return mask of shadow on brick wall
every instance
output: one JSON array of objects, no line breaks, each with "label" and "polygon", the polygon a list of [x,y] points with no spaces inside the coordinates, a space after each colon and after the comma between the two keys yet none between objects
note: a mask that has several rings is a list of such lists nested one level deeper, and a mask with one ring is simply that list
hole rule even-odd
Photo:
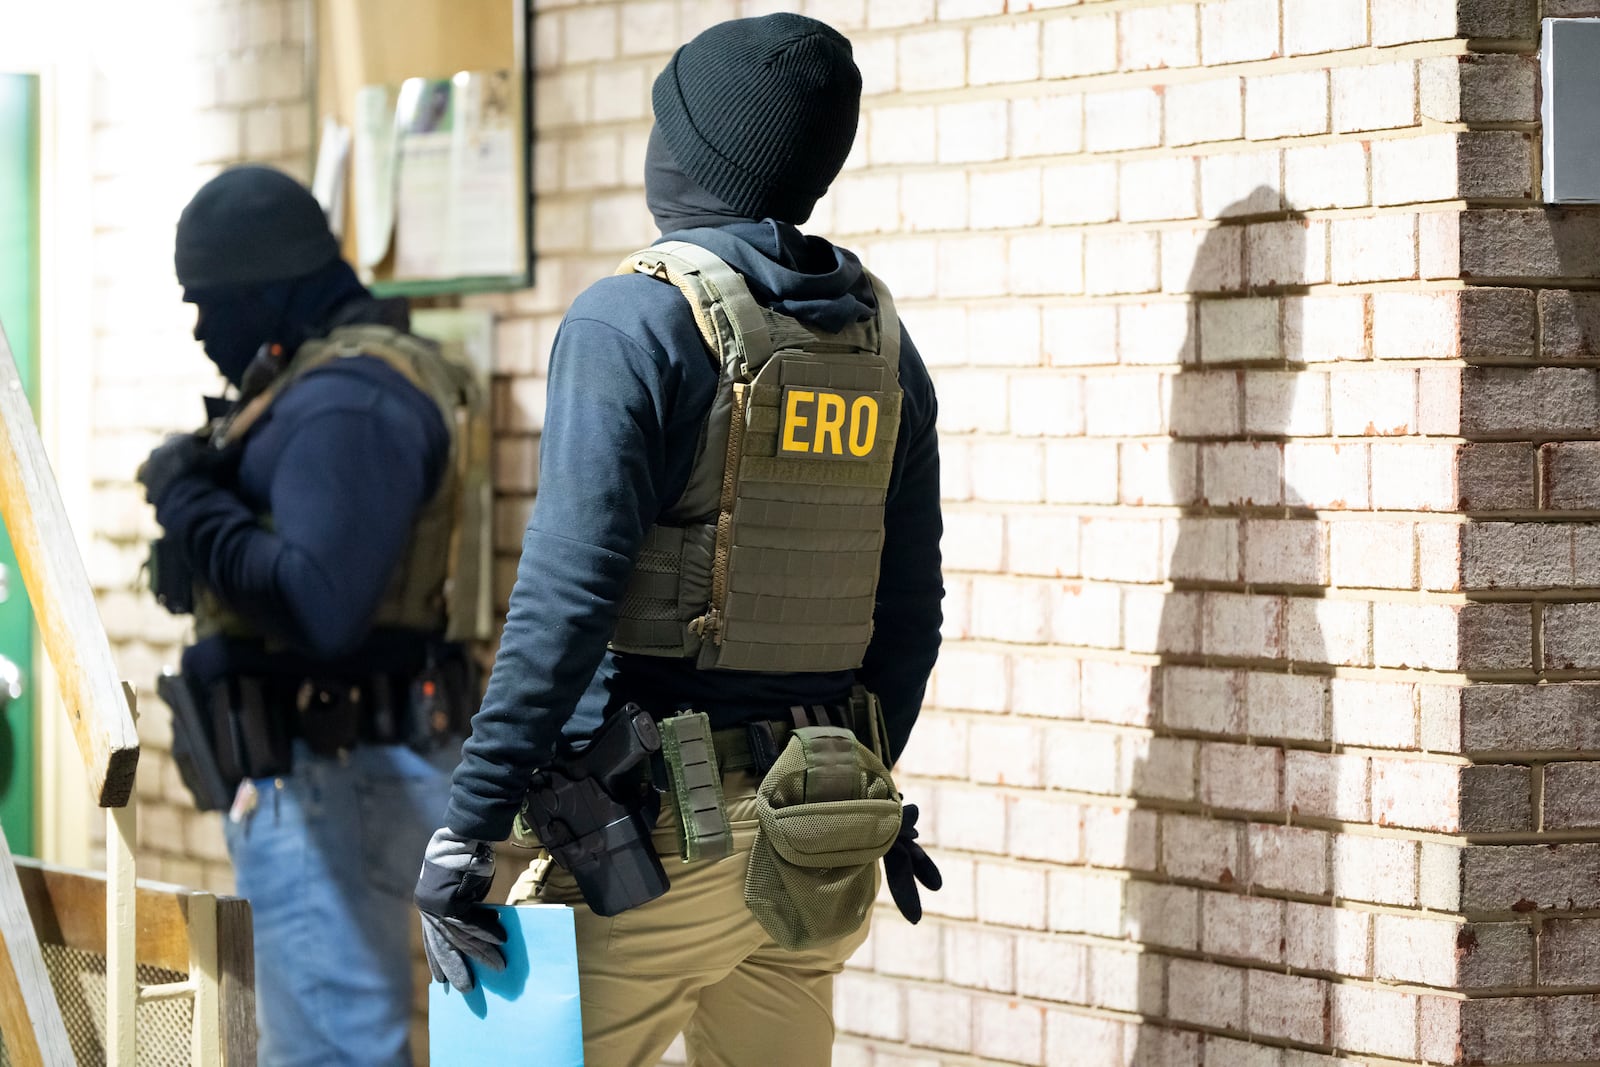
[{"label": "shadow on brick wall", "polygon": [[[1091,1000],[1138,1012],[1144,1022],[1125,1034],[1122,1063],[1176,1067],[1205,1063],[1280,1064],[1280,1054],[1243,1043],[1328,1045],[1331,1027],[1326,982],[1298,974],[1337,971],[1340,952],[1366,954],[1366,938],[1342,947],[1331,906],[1285,900],[1330,899],[1332,872],[1329,835],[1295,827],[1285,783],[1296,773],[1323,790],[1338,790],[1337,763],[1307,764],[1301,753],[1329,760],[1329,656],[1323,631],[1328,559],[1325,530],[1313,517],[1340,461],[1331,443],[1294,445],[1294,439],[1327,437],[1326,376],[1306,373],[1305,286],[1324,279],[1325,250],[1277,188],[1263,186],[1229,206],[1199,244],[1187,282],[1192,314],[1168,393],[1169,474],[1168,581],[1154,647],[1128,649],[1156,653],[1147,721],[1151,737],[1125,739],[1123,792],[1137,799],[1127,839],[1124,936],[1140,946],[1135,986],[1105,980],[1090,962]],[[1296,487],[1297,473],[1318,486],[1315,493]],[[1133,1004],[1112,1004],[1114,983]],[[1295,1067],[1322,1059],[1308,1054]]]}]

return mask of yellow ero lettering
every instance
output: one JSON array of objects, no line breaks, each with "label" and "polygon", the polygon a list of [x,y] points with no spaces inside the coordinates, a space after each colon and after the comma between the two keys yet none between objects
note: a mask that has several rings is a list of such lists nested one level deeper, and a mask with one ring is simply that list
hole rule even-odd
[{"label": "yellow ero lettering", "polygon": [[843,397],[831,392],[820,392],[817,398],[817,422],[812,451],[838,455],[843,453],[841,434],[845,416],[845,403]]},{"label": "yellow ero lettering", "polygon": [[785,389],[783,399],[784,420],[780,450],[784,452],[809,452],[809,442],[798,440],[796,433],[808,427],[808,418],[799,414],[800,405],[814,405],[815,395],[812,391],[792,389]]},{"label": "yellow ero lettering", "polygon": [[783,456],[834,459],[867,458],[876,446],[880,417],[880,400],[875,394],[842,390],[788,388],[783,389],[778,453]]},{"label": "yellow ero lettering", "polygon": [[857,398],[851,406],[851,430],[849,446],[852,456],[865,457],[871,452],[876,443],[879,409],[876,399],[869,395],[862,395]]}]

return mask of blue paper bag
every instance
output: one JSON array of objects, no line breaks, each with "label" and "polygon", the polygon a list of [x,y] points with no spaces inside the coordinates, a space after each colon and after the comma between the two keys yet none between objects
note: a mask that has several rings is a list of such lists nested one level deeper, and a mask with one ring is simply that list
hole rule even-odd
[{"label": "blue paper bag", "polygon": [[505,971],[498,972],[473,964],[477,985],[470,993],[460,994],[447,983],[431,983],[429,998],[430,1062],[437,1067],[482,1067],[486,1064],[537,1064],[541,1067],[583,1067],[582,1035],[573,911],[564,905],[526,905],[513,907],[495,906],[507,933]]}]

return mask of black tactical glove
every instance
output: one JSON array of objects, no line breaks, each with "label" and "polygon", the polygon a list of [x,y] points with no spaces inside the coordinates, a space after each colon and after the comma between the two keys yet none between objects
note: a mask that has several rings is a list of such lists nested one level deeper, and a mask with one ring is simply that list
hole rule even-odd
[{"label": "black tactical glove", "polygon": [[213,470],[218,464],[218,455],[201,436],[191,433],[173,435],[155,449],[137,471],[136,477],[145,487],[145,499],[152,504],[157,504],[174,482],[192,473]]},{"label": "black tactical glove", "polygon": [[893,900],[904,917],[913,924],[919,922],[923,913],[917,882],[930,891],[938,891],[942,886],[942,875],[934,862],[916,841],[919,832],[914,827],[920,811],[915,804],[905,804],[902,811],[902,822],[897,839],[883,858],[887,883]]},{"label": "black tactical glove", "polygon": [[448,982],[461,993],[469,992],[476,983],[467,957],[498,971],[505,967],[505,958],[501,947],[507,938],[497,914],[481,903],[487,896],[493,879],[494,857],[492,845],[486,842],[467,839],[444,827],[436,831],[429,843],[413,899],[421,915],[425,951],[433,981]]}]

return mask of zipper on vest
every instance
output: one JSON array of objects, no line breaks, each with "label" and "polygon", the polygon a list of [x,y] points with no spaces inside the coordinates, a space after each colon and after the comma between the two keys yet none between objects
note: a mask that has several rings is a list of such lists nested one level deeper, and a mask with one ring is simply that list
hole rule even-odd
[{"label": "zipper on vest", "polygon": [[732,408],[713,556],[711,597],[707,612],[691,621],[689,629],[703,640],[709,638],[713,644],[721,645],[723,640],[723,609],[727,596],[727,581],[731,549],[733,511],[737,496],[736,491],[741,460],[749,387],[747,383],[735,382],[732,387]]}]

